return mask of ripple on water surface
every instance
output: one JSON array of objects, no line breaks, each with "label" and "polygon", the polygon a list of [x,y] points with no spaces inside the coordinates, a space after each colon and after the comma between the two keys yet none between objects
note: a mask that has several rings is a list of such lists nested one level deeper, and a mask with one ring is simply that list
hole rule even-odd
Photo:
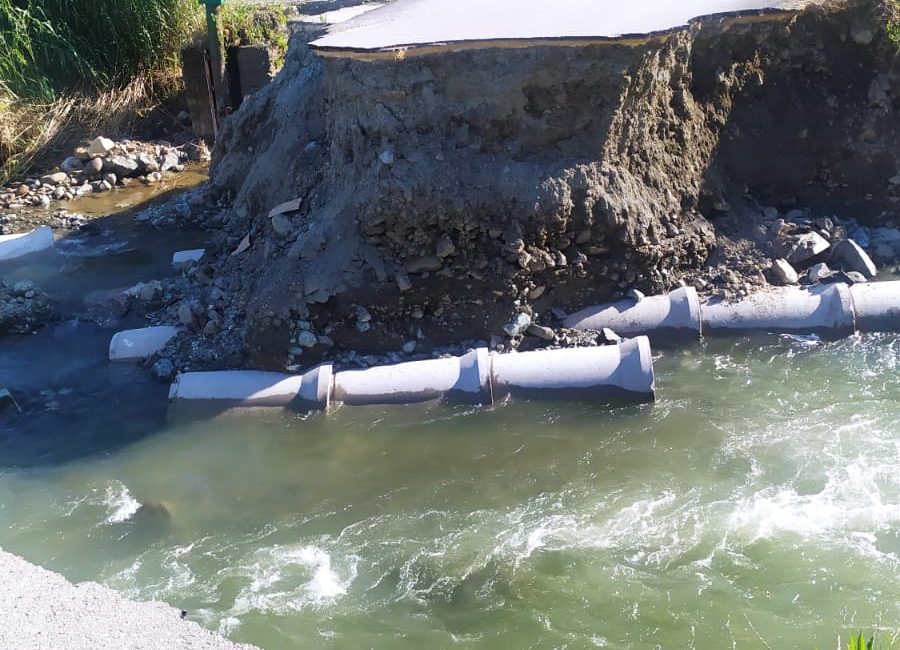
[{"label": "ripple on water surface", "polygon": [[748,647],[829,647],[851,627],[896,629],[900,616],[900,439],[898,424],[900,337],[867,335],[830,343],[807,338],[763,336],[665,351],[657,360],[659,402],[607,412],[584,404],[516,402],[494,409],[455,409],[439,406],[338,411],[332,418],[245,414],[179,425],[112,454],[40,470],[0,474],[0,513],[9,524],[0,533],[0,544],[77,579],[98,578],[139,598],[161,598],[187,609],[205,625],[270,649],[306,646],[401,648],[442,647]]}]

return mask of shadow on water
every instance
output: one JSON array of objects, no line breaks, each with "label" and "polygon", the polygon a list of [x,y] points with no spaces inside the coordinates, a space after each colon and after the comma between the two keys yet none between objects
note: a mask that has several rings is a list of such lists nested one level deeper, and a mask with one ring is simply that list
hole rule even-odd
[{"label": "shadow on water", "polygon": [[[54,250],[0,263],[0,276],[12,282],[30,280],[53,299],[58,318],[32,335],[7,336],[0,341],[0,386],[10,389],[22,411],[10,406],[0,411],[0,467],[31,467],[51,465],[111,451],[159,431],[165,425],[168,387],[153,380],[149,373],[135,364],[113,364],[108,361],[108,343],[115,331],[147,325],[145,320],[112,308],[112,296],[140,282],[174,276],[171,260],[174,251],[202,247],[206,233],[192,229],[153,230],[134,219],[136,212],[156,206],[187,188],[186,184],[152,196],[142,187],[110,193],[104,202],[71,202],[69,210],[100,215],[104,205],[115,212],[93,219],[87,228],[58,238]],[[204,178],[201,174],[193,174],[194,186]]]}]

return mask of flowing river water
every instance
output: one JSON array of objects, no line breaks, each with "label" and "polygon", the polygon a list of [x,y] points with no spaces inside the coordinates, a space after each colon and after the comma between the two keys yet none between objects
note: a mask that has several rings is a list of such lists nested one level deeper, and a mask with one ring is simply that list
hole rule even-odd
[{"label": "flowing river water", "polygon": [[[30,337],[3,340],[0,384],[39,392],[45,403],[26,418],[0,414],[0,546],[76,581],[96,580],[138,599],[160,599],[189,611],[190,619],[268,650],[295,648],[397,649],[446,648],[831,648],[853,628],[897,634],[900,612],[900,335],[869,335],[830,342],[765,334],[721,339],[656,351],[657,402],[611,410],[591,404],[516,400],[487,409],[438,405],[340,410],[330,416],[243,412],[202,419],[166,419],[166,389],[135,367],[108,365],[104,350],[112,333],[134,322],[86,322],[74,317]],[[34,279],[77,313],[89,294],[166,274],[171,251],[200,243],[201,233],[136,232],[128,219],[109,219],[102,235],[62,242],[56,253],[0,271],[0,275]]]}]

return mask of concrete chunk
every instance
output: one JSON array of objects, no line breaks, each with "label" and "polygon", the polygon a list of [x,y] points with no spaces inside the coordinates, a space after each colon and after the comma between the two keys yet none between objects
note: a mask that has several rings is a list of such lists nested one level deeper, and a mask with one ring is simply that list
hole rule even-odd
[{"label": "concrete chunk", "polygon": [[869,256],[856,242],[851,239],[845,239],[836,244],[832,252],[832,260],[842,265],[845,270],[859,272],[869,279],[874,278],[877,273],[877,268],[872,260]]},{"label": "concrete chunk", "polygon": [[172,261],[172,265],[176,268],[183,268],[199,261],[205,255],[205,249],[190,249],[192,250],[178,251],[173,254]]},{"label": "concrete chunk", "polygon": [[49,226],[44,226],[27,233],[0,236],[0,261],[12,259],[44,250],[53,246],[54,242],[52,230]]},{"label": "concrete chunk", "polygon": [[172,326],[157,326],[123,331],[115,334],[111,340],[109,350],[109,360],[116,361],[142,360],[154,354],[164,347],[177,333],[177,328]]}]

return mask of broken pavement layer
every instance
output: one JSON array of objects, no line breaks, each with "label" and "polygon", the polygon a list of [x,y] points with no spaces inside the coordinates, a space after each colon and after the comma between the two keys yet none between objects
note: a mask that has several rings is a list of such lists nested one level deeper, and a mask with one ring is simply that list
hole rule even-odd
[{"label": "broken pavement layer", "polygon": [[[648,294],[669,290],[705,263],[717,243],[713,215],[751,197],[762,205],[800,205],[878,223],[896,210],[899,190],[888,181],[897,175],[900,76],[884,26],[888,5],[866,2],[784,11],[781,3],[687,2],[658,13],[659,2],[630,2],[616,23],[592,3],[552,4],[558,19],[542,20],[550,38],[528,43],[520,8],[485,41],[489,15],[510,3],[471,3],[444,3],[470,23],[465,32],[435,32],[411,39],[400,28],[425,7],[433,8],[421,29],[447,29],[435,0],[402,1],[348,21],[308,48],[295,39],[281,75],[226,122],[214,156],[210,194],[233,206],[223,222],[217,271],[236,287],[234,300],[245,311],[250,366],[276,370],[297,362],[305,367],[345,351],[374,352],[397,350],[414,337],[420,349],[498,334],[514,313],[547,314],[552,306],[571,310],[600,303],[633,286]],[[439,38],[471,38],[463,49],[430,42]],[[644,25],[652,38],[611,38]],[[412,40],[423,47],[397,53],[396,44]],[[272,209],[291,200],[297,208],[269,216]],[[687,22],[716,10],[728,15]],[[301,330],[312,345],[295,345]]]},{"label": "broken pavement layer", "polygon": [[460,44],[476,47],[500,46],[518,43],[523,47],[545,42],[586,44],[592,41],[638,38],[664,33],[687,26],[692,21],[702,16],[747,15],[798,8],[810,3],[787,0],[689,0],[679,2],[664,0],[642,0],[622,3],[600,2],[596,0],[490,0],[401,0],[375,10],[366,12],[331,28],[328,34],[310,44],[327,56],[402,49],[428,48],[432,51]]}]

